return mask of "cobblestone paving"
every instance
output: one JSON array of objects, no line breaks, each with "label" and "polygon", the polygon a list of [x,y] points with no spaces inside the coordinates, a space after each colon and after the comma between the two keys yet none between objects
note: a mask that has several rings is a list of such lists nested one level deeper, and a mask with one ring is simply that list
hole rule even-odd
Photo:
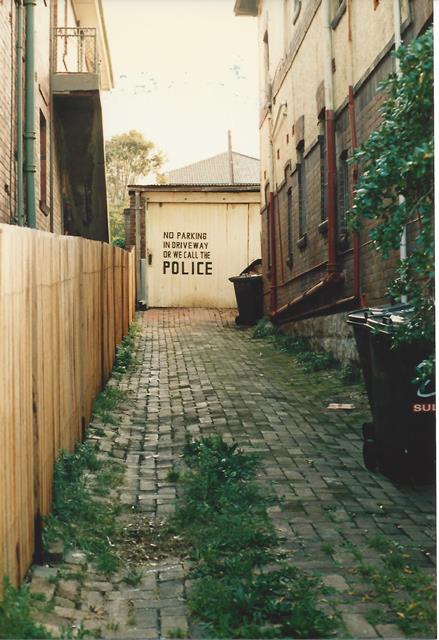
[{"label": "cobblestone paving", "polygon": [[[367,472],[362,465],[360,430],[365,411],[364,398],[352,388],[346,390],[332,373],[306,375],[288,356],[273,350],[269,344],[251,339],[251,331],[235,328],[231,311],[187,310],[150,310],[138,316],[142,329],[138,344],[139,366],[118,385],[129,393],[129,402],[119,411],[120,426],[104,428],[105,436],[99,436],[101,455],[118,458],[126,464],[124,483],[118,495],[125,506],[124,518],[129,522],[131,509],[152,519],[164,519],[173,511],[176,488],[165,479],[178,456],[187,433],[193,436],[220,434],[228,441],[237,441],[245,450],[262,452],[264,461],[260,480],[271,484],[276,493],[284,498],[282,505],[271,508],[271,516],[294,565],[321,574],[324,583],[344,597],[338,607],[343,617],[347,638],[403,637],[395,625],[368,624],[366,616],[377,604],[349,595],[354,587],[358,590],[358,576],[353,570],[355,550],[370,564],[378,563],[380,555],[366,544],[368,537],[380,535],[419,548],[417,565],[434,576],[434,495],[429,488],[397,487],[381,475]],[[42,619],[50,630],[82,623],[85,629],[96,630],[99,637],[128,638],[156,638],[173,636],[176,629],[187,633],[188,625],[184,603],[188,567],[181,559],[168,557],[137,566],[142,575],[140,583],[131,587],[123,581],[123,570],[110,580],[96,573],[80,552],[69,552],[61,564],[33,568],[31,589],[54,599],[54,611]],[[85,567],[83,580],[53,580],[69,570],[74,573],[80,564]],[[356,407],[352,412],[326,410],[328,402],[353,402]]]}]

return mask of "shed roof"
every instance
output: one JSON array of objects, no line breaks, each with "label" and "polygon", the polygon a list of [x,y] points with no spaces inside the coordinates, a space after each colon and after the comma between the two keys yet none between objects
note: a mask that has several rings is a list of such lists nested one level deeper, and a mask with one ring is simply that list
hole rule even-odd
[{"label": "shed roof", "polygon": [[259,168],[260,164],[258,159],[245,155],[236,152],[232,152],[233,167],[233,175],[234,179],[233,184],[231,180],[229,161],[229,154],[226,152],[168,172],[167,176],[168,180],[167,186],[174,185],[245,185],[259,185],[260,180],[259,173]]}]

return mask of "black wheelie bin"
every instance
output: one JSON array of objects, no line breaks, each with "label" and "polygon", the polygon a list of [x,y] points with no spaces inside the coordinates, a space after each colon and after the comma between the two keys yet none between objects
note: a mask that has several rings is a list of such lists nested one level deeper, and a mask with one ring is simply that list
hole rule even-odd
[{"label": "black wheelie bin", "polygon": [[235,320],[237,325],[244,325],[251,326],[257,323],[263,315],[262,273],[260,273],[261,263],[261,259],[257,259],[244,269],[239,276],[230,277],[228,280],[234,284],[235,293],[238,309],[238,315]]},{"label": "black wheelie bin", "polygon": [[433,484],[435,477],[435,401],[434,380],[428,389],[420,389],[412,382],[416,375],[416,366],[433,352],[433,345],[417,341],[392,347],[392,336],[400,324],[406,322],[410,309],[410,305],[397,305],[392,307],[364,309],[348,314],[348,321],[353,327],[372,415],[373,423],[363,425],[364,448],[363,454],[366,467],[371,470],[378,469],[393,480],[400,482],[413,482],[421,484]]}]

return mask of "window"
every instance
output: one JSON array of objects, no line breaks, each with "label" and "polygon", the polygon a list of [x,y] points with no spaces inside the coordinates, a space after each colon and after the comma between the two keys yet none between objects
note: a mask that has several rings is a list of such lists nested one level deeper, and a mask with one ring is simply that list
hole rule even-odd
[{"label": "window", "polygon": [[293,221],[292,190],[291,186],[287,191],[287,221],[288,243],[288,252],[287,265],[291,268],[293,261]]},{"label": "window", "polygon": [[337,176],[337,203],[338,225],[339,234],[345,233],[347,228],[346,221],[346,215],[349,209],[349,180],[348,157],[347,151],[345,150],[340,154],[339,158]]},{"label": "window", "polygon": [[325,126],[324,120],[320,120],[320,133],[318,139],[319,143],[320,161],[320,194],[321,222],[327,221],[327,186],[328,188],[327,179],[327,152],[326,143]]},{"label": "window", "polygon": [[306,232],[306,185],[305,166],[303,154],[303,148],[297,150],[297,167],[296,169],[297,173],[298,195],[299,219],[299,238],[302,238]]},{"label": "window", "polygon": [[47,124],[43,113],[40,110],[40,207],[46,215],[48,213],[44,210],[47,208]]}]

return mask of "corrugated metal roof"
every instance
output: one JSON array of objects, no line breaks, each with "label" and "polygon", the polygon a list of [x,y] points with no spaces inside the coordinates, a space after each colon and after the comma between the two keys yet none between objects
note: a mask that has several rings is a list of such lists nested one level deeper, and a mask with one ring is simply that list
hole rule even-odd
[{"label": "corrugated metal roof", "polygon": [[[167,173],[168,182],[168,186],[173,184],[184,185],[231,185],[229,161],[229,154],[226,152],[169,172]],[[260,163],[258,159],[238,153],[232,152],[233,164],[233,168],[234,184],[258,185],[260,181],[259,171]]]}]

